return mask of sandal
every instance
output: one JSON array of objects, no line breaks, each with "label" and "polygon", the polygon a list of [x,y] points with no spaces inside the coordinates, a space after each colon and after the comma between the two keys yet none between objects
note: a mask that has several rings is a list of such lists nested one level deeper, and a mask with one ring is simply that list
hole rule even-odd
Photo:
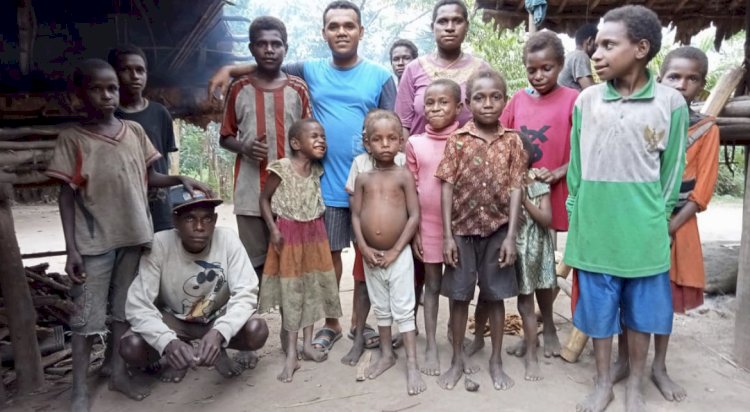
[{"label": "sandal", "polygon": [[[379,336],[378,332],[374,328],[368,324],[365,324],[363,332],[363,336],[365,341],[365,345],[364,345],[366,349],[374,349],[378,348],[380,343]],[[354,340],[356,331],[356,327],[352,327],[347,336],[349,339]]]},{"label": "sandal", "polygon": [[317,350],[328,352],[331,350],[336,341],[342,338],[342,333],[327,327],[323,327],[316,333],[312,344]]}]

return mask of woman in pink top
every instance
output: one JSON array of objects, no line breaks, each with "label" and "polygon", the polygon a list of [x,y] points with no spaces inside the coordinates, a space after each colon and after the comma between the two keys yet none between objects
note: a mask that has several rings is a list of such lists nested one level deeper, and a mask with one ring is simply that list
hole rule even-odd
[{"label": "woman in pink top", "polygon": [[462,107],[460,86],[453,81],[446,79],[438,79],[426,89],[424,103],[427,120],[426,133],[411,136],[406,144],[407,168],[413,173],[417,186],[421,219],[419,229],[412,243],[414,252],[419,260],[424,262],[425,274],[424,313],[426,338],[427,342],[424,361],[421,368],[422,373],[433,376],[441,375],[436,342],[436,329],[439,293],[441,288],[443,253],[443,240],[441,206],[441,181],[434,176],[442,158],[447,139],[459,126],[457,116]]},{"label": "woman in pink top", "polygon": [[[460,85],[462,96],[465,92],[466,81],[475,71],[491,67],[483,60],[463,52],[461,47],[469,28],[468,9],[461,0],[440,0],[434,5],[431,25],[437,48],[435,53],[420,57],[407,65],[399,82],[395,110],[402,122],[406,135],[424,134],[427,121],[425,114],[424,97],[427,87],[436,79],[449,79]],[[458,118],[459,126],[463,126],[472,117],[467,108],[459,108]]]}]

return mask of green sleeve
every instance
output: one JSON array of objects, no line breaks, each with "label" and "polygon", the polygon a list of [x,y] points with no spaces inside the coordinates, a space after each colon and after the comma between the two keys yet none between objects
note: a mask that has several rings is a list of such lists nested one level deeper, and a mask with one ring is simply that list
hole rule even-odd
[{"label": "green sleeve", "polygon": [[661,180],[662,193],[665,204],[665,209],[666,219],[670,218],[679,194],[685,163],[685,158],[688,124],[689,126],[689,114],[685,104],[681,105],[672,112],[667,146],[661,155],[660,182]]},{"label": "green sleeve", "polygon": [[566,207],[569,218],[574,208],[579,187],[581,180],[580,138],[581,116],[581,110],[579,105],[575,105],[572,120],[572,126],[570,134],[571,150],[566,179],[569,193],[566,202]]}]

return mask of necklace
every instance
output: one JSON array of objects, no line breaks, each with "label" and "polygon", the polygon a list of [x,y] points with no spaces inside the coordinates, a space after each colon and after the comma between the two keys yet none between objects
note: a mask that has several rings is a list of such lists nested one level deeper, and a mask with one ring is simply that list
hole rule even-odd
[{"label": "necklace", "polygon": [[[434,73],[435,77],[440,78],[445,77],[448,71],[458,62],[462,59],[464,54],[462,50],[458,57],[449,62],[446,66],[441,67],[436,64]],[[435,63],[439,62],[440,57],[436,51],[435,54]]]}]

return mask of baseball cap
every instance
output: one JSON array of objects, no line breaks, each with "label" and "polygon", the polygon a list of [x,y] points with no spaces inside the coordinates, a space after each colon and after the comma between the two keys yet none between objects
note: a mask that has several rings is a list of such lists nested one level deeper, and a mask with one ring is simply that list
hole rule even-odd
[{"label": "baseball cap", "polygon": [[197,189],[193,189],[193,195],[191,195],[183,185],[179,185],[170,188],[169,195],[169,199],[173,213],[175,213],[184,208],[189,206],[202,205],[214,207],[224,202],[220,199],[210,198],[205,192]]}]

